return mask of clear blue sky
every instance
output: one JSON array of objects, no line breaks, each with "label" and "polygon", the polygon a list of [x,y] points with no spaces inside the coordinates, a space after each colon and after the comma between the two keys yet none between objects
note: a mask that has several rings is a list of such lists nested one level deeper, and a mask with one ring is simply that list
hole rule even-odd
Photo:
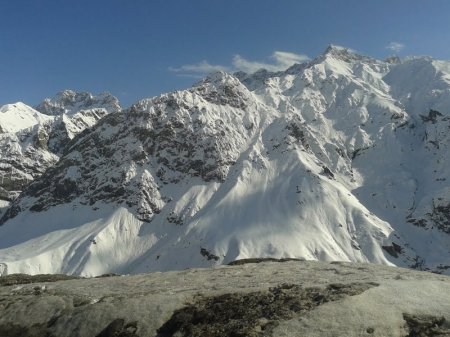
[{"label": "clear blue sky", "polygon": [[429,55],[438,59],[450,59],[450,0],[314,0],[109,0],[0,0],[0,105],[20,101],[33,105],[63,89],[70,89],[95,93],[108,91],[119,97],[125,107],[139,99],[188,87],[208,69],[252,69],[256,62],[271,64],[275,67],[282,65],[290,54],[273,54],[278,51],[304,55],[313,58],[324,51],[328,44],[337,44],[377,58],[384,58],[395,52],[386,48],[390,44],[399,56],[414,55]]}]

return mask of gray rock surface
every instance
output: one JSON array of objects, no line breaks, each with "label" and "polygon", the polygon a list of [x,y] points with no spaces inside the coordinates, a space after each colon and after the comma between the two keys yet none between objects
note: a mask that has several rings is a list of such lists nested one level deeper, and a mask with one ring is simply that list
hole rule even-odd
[{"label": "gray rock surface", "polygon": [[[450,277],[378,265],[297,261],[271,262],[248,263],[209,269],[192,269],[179,272],[156,273],[131,276],[118,276],[84,279],[58,280],[59,276],[36,276],[36,284],[33,277],[12,275],[0,278],[0,336],[84,336],[120,336],[124,337],[151,336],[398,336],[450,336]],[[22,276],[25,284],[19,284]]]}]

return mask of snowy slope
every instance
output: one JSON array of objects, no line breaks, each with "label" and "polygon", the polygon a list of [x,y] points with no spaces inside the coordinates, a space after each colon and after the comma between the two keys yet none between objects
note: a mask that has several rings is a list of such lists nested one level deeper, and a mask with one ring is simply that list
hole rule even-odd
[{"label": "snowy slope", "polygon": [[283,72],[272,73],[262,70],[252,74],[239,73],[234,76],[221,72],[212,74],[189,89],[138,102],[121,114],[111,114],[101,119],[94,127],[72,139],[60,160],[29,186],[2,217],[0,231],[0,259],[4,273],[23,272],[31,273],[54,272],[94,275],[110,272],[129,273],[214,265],[248,257],[297,257],[312,260],[334,260],[388,264],[450,273],[450,169],[447,131],[450,126],[450,63],[426,58],[382,61],[359,55],[340,47],[330,46],[324,53],[308,63],[293,66]]},{"label": "snowy slope", "polygon": [[5,105],[0,108],[0,133],[15,133],[32,127],[38,124],[43,124],[51,121],[54,119],[52,117],[41,113],[22,103],[18,102],[19,103]]}]

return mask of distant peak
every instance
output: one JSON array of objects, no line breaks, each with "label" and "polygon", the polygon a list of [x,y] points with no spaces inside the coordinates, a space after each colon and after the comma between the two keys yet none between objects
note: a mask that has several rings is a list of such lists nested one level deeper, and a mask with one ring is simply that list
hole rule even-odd
[{"label": "distant peak", "polygon": [[399,57],[394,55],[395,56],[391,56],[385,59],[385,62],[391,64],[399,64],[401,63],[401,59]]},{"label": "distant peak", "polygon": [[71,90],[65,90],[58,93],[52,98],[47,98],[41,103],[35,107],[36,110],[49,115],[58,115],[66,113],[71,114],[83,109],[100,108],[105,108],[112,111],[120,110],[119,102],[116,97],[108,93],[103,93],[95,96],[88,92],[78,92]]},{"label": "distant peak", "polygon": [[325,55],[330,54],[336,55],[349,54],[355,54],[355,51],[351,49],[336,45],[331,44],[330,43],[323,54]]},{"label": "distant peak", "polygon": [[233,76],[224,71],[215,71],[217,72],[213,72],[207,75],[205,79],[208,81],[212,82],[219,81],[228,80],[232,78],[233,78]]},{"label": "distant peak", "polygon": [[74,97],[77,93],[75,91],[68,89],[61,91],[56,94],[55,97],[55,98],[58,97]]},{"label": "distant peak", "polygon": [[331,58],[338,59],[345,62],[360,61],[376,61],[372,58],[358,53],[355,50],[336,45],[330,44],[327,48],[324,53],[317,58],[314,62],[320,62],[327,58]]},{"label": "distant peak", "polygon": [[4,105],[0,107],[0,111],[4,112],[10,109],[29,109],[31,110],[32,108],[24,103],[19,101],[19,102],[12,103]]},{"label": "distant peak", "polygon": [[90,100],[94,97],[91,93],[85,92],[76,92],[72,90],[64,90],[64,91],[57,93],[57,95],[51,100],[53,101],[57,101],[67,105],[68,104],[73,104],[76,102]]},{"label": "distant peak", "polygon": [[333,51],[344,51],[348,49],[346,48],[345,47],[333,44],[329,44],[326,49],[325,53]]},{"label": "distant peak", "polygon": [[209,84],[215,85],[216,86],[231,85],[235,86],[236,85],[240,85],[241,83],[236,77],[226,72],[222,71],[217,71],[207,75],[204,79],[198,82],[194,85],[194,87]]}]

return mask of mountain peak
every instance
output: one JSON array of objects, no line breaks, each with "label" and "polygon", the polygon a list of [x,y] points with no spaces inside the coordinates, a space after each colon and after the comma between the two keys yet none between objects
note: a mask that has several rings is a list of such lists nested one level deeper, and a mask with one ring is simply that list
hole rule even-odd
[{"label": "mountain peak", "polygon": [[344,56],[348,57],[349,56],[360,56],[353,50],[349,48],[346,48],[341,46],[330,44],[326,49],[323,54],[324,55],[331,55],[340,57]]},{"label": "mountain peak", "polygon": [[76,92],[72,90],[65,90],[56,94],[55,98],[46,98],[45,100],[35,107],[35,109],[44,114],[51,115],[74,114],[81,110],[96,109],[102,108],[107,110],[110,112],[115,112],[121,109],[117,98],[108,93],[103,93],[95,96],[88,92]]},{"label": "mountain peak", "polygon": [[209,74],[206,78],[194,85],[194,86],[191,90],[197,94],[203,96],[203,98],[212,103],[222,105],[229,105],[235,107],[244,108],[250,99],[251,94],[245,85],[236,77],[223,71],[220,71]]},{"label": "mountain peak", "polygon": [[324,52],[324,53],[317,58],[320,60],[326,59],[331,57],[332,58],[341,60],[345,62],[357,61],[366,60],[375,60],[370,57],[359,54],[355,51],[353,49],[347,48],[341,46],[330,44]]},{"label": "mountain peak", "polygon": [[348,52],[351,50],[349,49],[338,45],[330,44],[329,44],[326,49],[324,53],[324,54],[333,53],[337,53]]},{"label": "mountain peak", "polygon": [[240,81],[234,76],[224,71],[217,71],[209,74],[203,79],[195,84],[194,86],[199,86],[207,84],[213,84],[214,86],[233,85],[231,86],[241,85]]},{"label": "mountain peak", "polygon": [[21,102],[16,102],[18,103],[3,105],[5,106],[0,107],[0,129],[4,132],[10,132],[14,133],[31,127],[35,125],[44,123],[50,121],[52,117],[42,114],[31,107]]}]

